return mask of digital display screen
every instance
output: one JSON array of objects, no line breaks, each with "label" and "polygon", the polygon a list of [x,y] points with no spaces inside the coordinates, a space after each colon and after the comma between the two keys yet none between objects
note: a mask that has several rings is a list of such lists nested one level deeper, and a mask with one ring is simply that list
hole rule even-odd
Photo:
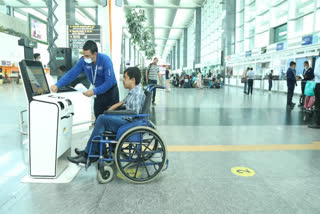
[{"label": "digital display screen", "polygon": [[40,42],[47,43],[48,40],[47,35],[48,35],[47,28],[47,23],[35,17],[30,15],[29,17],[30,35],[31,38],[36,40]]},{"label": "digital display screen", "polygon": [[46,78],[42,67],[34,66],[28,66],[27,68],[27,72],[29,79],[30,87],[31,85],[32,95],[35,96],[45,94],[49,94],[50,92],[48,85],[46,81]]}]

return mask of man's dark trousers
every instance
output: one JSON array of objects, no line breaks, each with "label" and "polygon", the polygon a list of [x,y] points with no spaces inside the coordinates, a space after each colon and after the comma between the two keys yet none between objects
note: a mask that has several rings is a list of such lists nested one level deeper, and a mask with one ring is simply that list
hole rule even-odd
[{"label": "man's dark trousers", "polygon": [[290,84],[286,85],[288,86],[287,99],[287,105],[291,105],[293,104],[292,102],[292,98],[294,93],[295,85]]},{"label": "man's dark trousers", "polygon": [[[153,91],[153,95],[152,102],[154,103],[155,102],[156,90],[154,87]],[[153,84],[157,85],[157,80],[150,80],[149,78],[148,83],[149,84]]]},{"label": "man's dark trousers", "polygon": [[117,84],[116,84],[106,92],[103,94],[97,95],[95,99],[94,100],[94,110],[95,118],[97,119],[99,115],[103,114],[103,112],[113,105],[119,102],[119,92]]}]

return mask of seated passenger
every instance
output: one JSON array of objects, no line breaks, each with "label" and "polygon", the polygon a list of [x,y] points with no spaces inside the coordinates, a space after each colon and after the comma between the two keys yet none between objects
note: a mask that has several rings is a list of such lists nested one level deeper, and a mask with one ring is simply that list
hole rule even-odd
[{"label": "seated passenger", "polygon": [[[145,94],[143,89],[139,85],[141,78],[141,73],[139,69],[135,67],[131,67],[124,71],[123,80],[123,84],[125,88],[130,90],[128,94],[124,99],[124,100],[111,106],[108,110],[115,110],[122,106],[127,110],[133,111],[138,114],[142,111],[145,100]],[[87,160],[88,152],[89,154],[90,143],[94,137],[99,135],[105,132],[105,131],[109,131],[113,133],[117,133],[118,129],[122,126],[130,122],[128,118],[116,116],[106,115],[102,114],[97,119],[93,130],[86,147],[84,151],[79,151],[77,148],[76,151],[79,155],[74,157],[68,157],[69,161],[77,164],[81,163],[85,164]],[[99,154],[100,143],[92,143],[92,149],[91,154]],[[91,158],[90,163],[97,161],[98,158]]]}]

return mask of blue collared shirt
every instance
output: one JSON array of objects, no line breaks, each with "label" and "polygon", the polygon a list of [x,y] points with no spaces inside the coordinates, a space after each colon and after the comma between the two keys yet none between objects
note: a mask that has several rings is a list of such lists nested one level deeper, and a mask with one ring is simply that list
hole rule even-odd
[{"label": "blue collared shirt", "polygon": [[96,64],[90,63],[92,64],[89,64],[85,62],[83,57],[79,60],[77,64],[62,77],[56,84],[58,88],[62,87],[68,84],[74,80],[84,71],[86,74],[91,83],[93,84],[93,79],[96,69],[97,71],[96,80],[94,86],[95,86],[94,93],[95,94],[102,94],[104,93],[114,86],[117,82],[115,76],[111,59],[106,55],[104,54],[98,53],[97,58]]},{"label": "blue collared shirt", "polygon": [[144,105],[145,99],[145,94],[142,88],[138,85],[133,88],[133,89],[129,91],[128,95],[126,96],[122,102],[123,102],[126,108],[126,110],[130,110],[136,112],[137,114],[142,113],[142,109]]}]

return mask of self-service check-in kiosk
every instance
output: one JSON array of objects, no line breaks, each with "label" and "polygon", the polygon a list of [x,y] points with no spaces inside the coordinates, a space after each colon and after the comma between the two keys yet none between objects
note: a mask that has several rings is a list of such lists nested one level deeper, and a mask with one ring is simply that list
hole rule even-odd
[{"label": "self-service check-in kiosk", "polygon": [[19,63],[20,71],[28,103],[28,108],[29,126],[28,130],[29,138],[29,175],[33,178],[55,178],[68,166],[68,162],[65,157],[70,154],[72,132],[73,108],[72,101],[58,94],[50,94],[49,88],[41,62],[24,60]]}]

